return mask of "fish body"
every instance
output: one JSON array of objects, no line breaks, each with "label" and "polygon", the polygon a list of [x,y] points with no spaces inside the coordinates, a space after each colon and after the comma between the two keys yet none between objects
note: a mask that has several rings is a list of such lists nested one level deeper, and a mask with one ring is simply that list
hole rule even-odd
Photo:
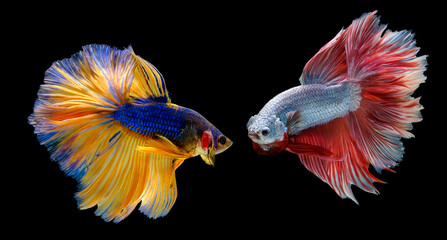
[{"label": "fish body", "polygon": [[[269,101],[260,111],[258,115],[252,117],[248,124],[248,131],[262,136],[262,128],[265,124],[265,119],[274,118],[281,127],[277,128],[271,127],[273,132],[268,136],[276,136],[274,140],[282,140],[283,133],[286,132],[291,135],[296,135],[303,130],[318,125],[326,123],[336,118],[344,116],[351,111],[355,111],[359,106],[359,88],[358,84],[352,83],[345,83],[333,85],[314,84],[298,86],[285,91],[279,94]],[[299,121],[291,125],[289,116],[297,111],[299,111]],[[254,141],[261,144],[267,141],[258,141],[255,137]]]},{"label": "fish body", "polygon": [[213,143],[212,147],[215,154],[219,153],[223,150],[219,145],[218,137],[223,137],[221,141],[228,141],[217,128],[213,125],[199,113],[191,109],[170,103],[151,102],[144,104],[125,104],[113,113],[113,118],[126,128],[143,136],[153,138],[157,136],[163,136],[175,145],[189,152],[193,150],[200,152],[200,148],[196,148],[198,138],[203,135],[205,131],[209,130],[213,139]]},{"label": "fish body", "polygon": [[153,65],[135,54],[131,48],[121,50],[105,45],[88,45],[80,52],[67,59],[55,62],[45,73],[44,83],[39,90],[33,113],[29,118],[29,123],[34,126],[39,142],[47,147],[53,160],[59,163],[62,170],[68,175],[76,178],[79,183],[79,192],[75,194],[80,210],[98,206],[95,213],[107,221],[119,222],[128,216],[139,203],[141,212],[151,218],[165,216],[171,209],[177,197],[175,171],[185,159],[200,155],[207,164],[214,165],[215,155],[229,148],[232,142],[200,114],[193,110],[172,103],[163,77]]},{"label": "fish body", "polygon": [[317,54],[307,63],[300,78],[301,85],[280,93],[268,102],[257,115],[252,116],[247,124],[248,136],[252,139],[255,152],[264,155],[275,155],[284,150],[298,155],[305,167],[330,186],[343,198],[347,197],[356,202],[351,190],[351,184],[371,193],[378,193],[377,189],[373,186],[373,182],[382,182],[371,174],[368,169],[370,164],[379,172],[384,169],[390,170],[401,161],[404,151],[401,139],[413,137],[410,132],[412,123],[422,121],[420,100],[410,96],[425,79],[426,56],[416,57],[419,48],[415,47],[414,35],[407,30],[396,32],[385,30],[386,26],[380,24],[379,18],[373,13],[368,13],[357,19],[346,29],[342,29],[337,36],[319,50]]}]

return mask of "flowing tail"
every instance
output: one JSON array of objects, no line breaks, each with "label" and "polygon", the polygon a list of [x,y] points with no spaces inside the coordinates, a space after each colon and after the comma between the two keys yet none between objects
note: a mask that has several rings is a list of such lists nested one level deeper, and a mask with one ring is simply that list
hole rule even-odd
[{"label": "flowing tail", "polygon": [[370,163],[379,174],[382,169],[390,170],[402,160],[404,149],[401,138],[409,138],[414,136],[408,131],[412,129],[412,123],[422,121],[420,111],[422,107],[419,103],[419,98],[414,99],[411,95],[425,79],[423,73],[426,68],[426,56],[416,57],[419,50],[415,45],[414,34],[406,30],[395,32],[389,30],[385,31],[386,25],[379,24],[379,18],[373,13],[364,14],[361,18],[355,20],[346,30],[342,30],[338,35],[321,49],[306,65],[300,80],[303,85],[310,84],[331,84],[346,83],[359,84],[361,88],[361,96],[359,108],[345,116],[334,120],[326,124],[307,129],[291,139],[291,143],[304,143],[318,146],[329,150],[338,161],[329,161],[316,154],[304,154],[294,151],[292,147],[285,150],[297,153],[305,167],[332,187],[342,198],[348,197],[357,202],[354,197],[351,188],[353,184],[368,192],[378,193],[372,182],[382,182],[371,174],[368,170]]},{"label": "flowing tail", "polygon": [[35,103],[34,112],[29,118],[29,123],[33,125],[39,141],[48,148],[52,159],[60,164],[61,169],[68,175],[77,179],[79,183],[79,191],[76,196],[80,210],[99,205],[95,213],[107,221],[113,220],[117,223],[123,219],[141,202],[140,210],[150,217],[155,218],[166,215],[174,204],[177,194],[174,170],[183,162],[161,155],[136,151],[137,147],[150,145],[151,139],[143,137],[125,128],[114,119],[113,114],[118,108],[126,103],[152,98],[164,99],[166,103],[170,101],[162,75],[151,64],[135,55],[131,49],[120,50],[104,45],[89,45],[69,59],[56,62],[46,71],[45,80],[38,93],[38,98]]}]

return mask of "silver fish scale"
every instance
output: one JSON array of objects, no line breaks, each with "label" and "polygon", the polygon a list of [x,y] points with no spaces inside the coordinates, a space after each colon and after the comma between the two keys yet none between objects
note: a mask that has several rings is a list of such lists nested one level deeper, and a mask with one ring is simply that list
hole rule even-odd
[{"label": "silver fish scale", "polygon": [[356,110],[360,103],[360,87],[354,83],[346,83],[334,85],[312,84],[298,86],[285,91],[279,94],[269,101],[259,112],[258,116],[276,116],[286,125],[288,114],[295,111],[300,110],[300,122],[299,127],[294,129],[294,132],[289,132],[289,134],[296,134],[301,131],[310,127],[326,123],[336,118],[341,117],[352,111]]}]

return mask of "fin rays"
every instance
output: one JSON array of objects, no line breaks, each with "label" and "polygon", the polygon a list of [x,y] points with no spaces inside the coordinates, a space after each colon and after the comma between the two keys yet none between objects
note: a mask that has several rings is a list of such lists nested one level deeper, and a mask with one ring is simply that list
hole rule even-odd
[{"label": "fin rays", "polygon": [[164,79],[160,72],[150,63],[137,55],[136,55],[130,46],[127,50],[130,52],[136,61],[136,66],[134,71],[135,81],[131,87],[131,94],[130,96],[132,100],[136,100],[141,101],[142,99],[155,98],[159,99],[163,98],[165,103],[169,103],[171,102],[166,86]]},{"label": "fin rays", "polygon": [[332,187],[343,198],[348,197],[356,202],[350,187],[353,184],[365,191],[372,193],[378,193],[372,182],[382,182],[369,173],[368,168],[370,164],[379,172],[384,169],[389,170],[394,167],[402,160],[404,149],[401,138],[414,137],[410,132],[413,122],[418,122],[422,120],[420,112],[422,107],[419,103],[419,98],[414,99],[411,95],[425,79],[426,56],[416,57],[418,51],[412,33],[406,30],[395,32],[386,30],[386,25],[380,24],[379,17],[373,12],[365,14],[360,18],[355,20],[347,29],[342,31],[319,51],[306,65],[300,80],[302,84],[329,84],[350,82],[361,85],[361,97],[360,106],[355,110],[342,117],[325,124],[306,129],[294,138],[296,142],[310,144],[323,147],[335,153],[336,157],[342,157],[343,161],[328,161],[315,153],[310,155],[298,154],[305,167]]},{"label": "fin rays", "polygon": [[58,162],[65,173],[77,179],[79,183],[79,191],[76,196],[80,210],[97,206],[96,213],[105,220],[118,222],[125,218],[142,201],[141,211],[150,217],[155,218],[166,215],[174,204],[177,194],[175,179],[175,170],[187,156],[179,154],[174,156],[183,158],[178,160],[172,156],[160,155],[164,151],[148,152],[137,151],[138,146],[159,147],[151,138],[132,133],[113,118],[113,113],[122,105],[138,98],[146,99],[151,98],[166,102],[170,101],[163,77],[153,65],[134,54],[132,49],[120,50],[104,45],[88,45],[80,52],[67,59],[56,62],[46,71],[44,84],[40,87],[33,114],[29,118],[29,123],[35,127],[35,131],[41,144],[47,147],[54,161]]},{"label": "fin rays", "polygon": [[[99,205],[95,213],[107,221],[113,220],[117,222],[125,218],[135,207],[140,202],[142,202],[141,211],[150,217],[155,218],[166,215],[172,207],[176,197],[175,169],[174,164],[175,159],[162,155],[137,151],[137,146],[144,144],[144,140],[123,134],[119,139],[113,151],[109,151],[95,159],[95,162],[90,165],[88,170],[80,182],[80,190],[76,195],[80,209],[84,209]],[[150,210],[146,207],[151,204]]]}]

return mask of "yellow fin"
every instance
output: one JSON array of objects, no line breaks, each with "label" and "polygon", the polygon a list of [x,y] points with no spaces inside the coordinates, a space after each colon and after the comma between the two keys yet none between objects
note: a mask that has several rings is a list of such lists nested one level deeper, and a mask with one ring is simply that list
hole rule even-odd
[{"label": "yellow fin", "polygon": [[164,79],[161,73],[150,63],[134,53],[133,49],[130,46],[127,50],[131,53],[135,60],[134,79],[131,86],[130,93],[131,98],[140,99],[146,99],[152,97],[163,97],[167,103],[171,103]]},{"label": "yellow fin", "polygon": [[137,149],[139,151],[149,153],[153,153],[163,155],[168,157],[177,158],[184,158],[185,156],[181,153],[166,151],[165,149],[161,149],[153,147],[146,147],[138,146]]},{"label": "yellow fin", "polygon": [[[100,135],[107,140],[93,142],[93,145],[113,143],[112,147],[104,149],[101,145],[95,153],[102,152],[97,154],[86,169],[84,175],[80,176],[80,190],[76,195],[80,210],[98,206],[95,213],[107,221],[119,222],[128,216],[141,201],[139,210],[152,219],[166,215],[172,207],[177,197],[177,190],[175,176],[175,171],[189,155],[179,152],[175,153],[172,149],[173,144],[160,139],[151,141],[156,151],[134,151],[147,143],[147,139],[140,138],[122,133],[122,126],[115,124],[99,134],[94,134],[94,136]],[[180,155],[184,158],[176,158]]]},{"label": "yellow fin", "polygon": [[173,164],[173,170],[175,170],[183,163],[185,159],[176,159]]},{"label": "yellow fin", "polygon": [[209,165],[214,166],[215,162],[215,156],[214,152],[212,148],[212,146],[211,144],[208,148],[208,152],[205,156],[205,154],[200,155],[204,162],[208,164]]},{"label": "yellow fin", "polygon": [[168,157],[177,158],[182,158],[186,159],[187,158],[192,157],[192,154],[184,151],[178,147],[174,145],[171,141],[166,138],[162,136],[157,136],[156,139],[153,139],[146,143],[149,146],[137,146],[136,150],[139,151],[149,153],[153,153],[163,155]]}]

